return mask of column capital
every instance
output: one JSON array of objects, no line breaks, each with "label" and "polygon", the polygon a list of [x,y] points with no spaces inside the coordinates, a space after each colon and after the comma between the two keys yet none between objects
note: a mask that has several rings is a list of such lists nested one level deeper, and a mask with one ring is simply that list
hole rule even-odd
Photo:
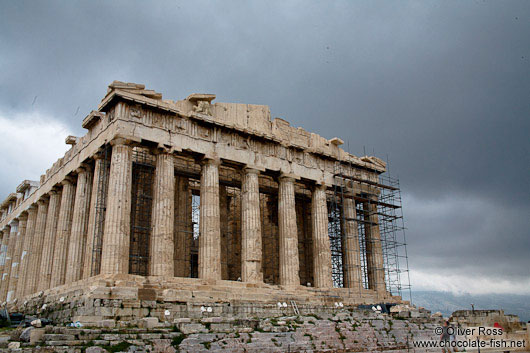
[{"label": "column capital", "polygon": [[111,146],[123,146],[121,145],[130,146],[133,142],[133,141],[129,139],[122,137],[116,137],[109,142]]},{"label": "column capital", "polygon": [[243,173],[248,174],[254,174],[259,175],[265,169],[258,169],[258,168],[253,166],[249,166],[247,165],[242,168]]},{"label": "column capital", "polygon": [[320,190],[327,191],[328,187],[324,182],[318,182],[314,185],[314,189],[316,190]]},{"label": "column capital", "polygon": [[164,146],[159,146],[155,148],[151,148],[150,151],[153,155],[163,155],[165,154],[170,155],[174,152],[173,151],[170,147]]},{"label": "column capital", "polygon": [[27,211],[23,211],[18,217],[19,221],[23,221],[27,220],[28,216],[28,215]]},{"label": "column capital", "polygon": [[36,211],[38,206],[36,203],[34,203],[30,205],[27,209],[28,213],[30,211]]},{"label": "column capital", "polygon": [[58,185],[53,186],[51,190],[48,193],[50,196],[59,194],[60,190],[59,189],[59,185],[61,184],[56,184]]},{"label": "column capital", "polygon": [[78,168],[75,169],[75,173],[79,174],[90,170],[90,165],[86,163],[81,163]]},{"label": "column capital", "polygon": [[74,180],[72,177],[68,176],[66,176],[65,179],[64,179],[59,183],[63,186],[70,184],[73,184]]},{"label": "column capital", "polygon": [[221,164],[221,159],[217,157],[210,157],[206,156],[202,158],[200,162],[201,165],[213,165],[220,166]]},{"label": "column capital", "polygon": [[9,225],[5,225],[3,229],[2,228],[2,232],[5,232],[10,233],[10,230],[11,226]]},{"label": "column capital", "polygon": [[100,151],[96,153],[91,157],[94,161],[104,159],[103,151]]},{"label": "column capital", "polygon": [[284,173],[282,172],[279,177],[279,180],[285,180],[283,181],[293,182],[301,179],[301,177],[295,174],[289,173]]},{"label": "column capital", "polygon": [[41,196],[37,201],[37,205],[42,205],[48,202],[49,200],[49,195],[45,194]]}]

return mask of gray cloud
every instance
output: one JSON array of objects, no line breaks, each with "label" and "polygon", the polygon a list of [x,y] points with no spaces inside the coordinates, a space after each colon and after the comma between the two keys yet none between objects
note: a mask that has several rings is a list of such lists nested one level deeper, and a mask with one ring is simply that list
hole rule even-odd
[{"label": "gray cloud", "polygon": [[[79,122],[104,96],[107,84],[115,79],[142,83],[172,99],[180,99],[195,91],[216,93],[219,101],[269,104],[274,115],[327,137],[340,136],[349,143],[351,153],[362,154],[364,146],[368,152],[389,160],[392,174],[399,175],[406,198],[405,208],[412,266],[436,269],[446,264],[471,274],[502,273],[515,276],[528,276],[530,196],[529,160],[530,100],[530,4],[526,1],[496,2],[485,1],[317,2],[258,2],[173,1],[150,3],[137,1],[87,2],[15,2],[0,4],[0,83],[0,109],[7,117],[37,111],[61,121],[78,134],[83,133]],[[0,191],[3,196],[17,185],[2,183]],[[5,169],[0,178],[8,180]]]}]

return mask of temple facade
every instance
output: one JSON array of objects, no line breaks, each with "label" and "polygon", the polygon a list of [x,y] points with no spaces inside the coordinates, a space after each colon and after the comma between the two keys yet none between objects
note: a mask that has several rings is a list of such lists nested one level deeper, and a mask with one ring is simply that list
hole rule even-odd
[{"label": "temple facade", "polygon": [[[215,95],[193,94],[181,101],[164,100],[160,93],[145,89],[144,85],[114,81],[97,109],[93,111],[81,123],[88,132],[82,137],[67,136],[66,143],[72,146],[37,182],[25,180],[1,205],[0,302],[19,310],[41,308],[43,303],[72,302],[80,298],[103,299],[153,300],[162,303],[260,303],[267,306],[290,300],[309,305],[330,305],[339,302],[343,305],[400,301],[388,289],[378,213],[381,189],[379,175],[385,172],[386,164],[376,157],[355,157],[339,147],[343,142],[338,138],[328,139],[293,126],[279,118],[271,120],[268,106],[213,102]],[[85,311],[70,314],[87,317],[102,315],[85,299]]]}]

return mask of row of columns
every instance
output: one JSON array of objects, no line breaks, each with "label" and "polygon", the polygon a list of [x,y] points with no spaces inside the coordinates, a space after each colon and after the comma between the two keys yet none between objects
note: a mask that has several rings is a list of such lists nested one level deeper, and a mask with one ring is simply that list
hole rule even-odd
[{"label": "row of columns", "polygon": [[[129,247],[132,165],[131,147],[124,141],[113,142],[112,158],[110,168],[108,198],[101,259],[101,274],[128,273],[129,255]],[[175,189],[174,163],[172,155],[165,151],[157,151],[156,160],[150,244],[149,274],[159,276],[174,276],[174,215]],[[215,280],[222,278],[221,267],[221,250],[219,186],[219,160],[214,158],[205,158],[202,163],[200,194],[199,278]],[[242,182],[242,217],[242,255],[241,260],[242,282],[263,282],[262,259],[261,223],[259,201],[259,170],[251,168],[244,168]],[[294,187],[295,178],[291,176],[281,176],[279,182],[280,285],[295,286],[300,284],[299,275],[297,225],[296,221]],[[331,269],[331,256],[328,232],[328,216],[324,186],[319,186],[314,189],[312,204],[315,274],[315,283],[317,287],[326,288],[332,287]]]},{"label": "row of columns", "polygon": [[3,231],[2,244],[0,248],[0,271],[2,275],[0,283],[0,301],[10,301],[43,290],[81,279],[86,239],[86,232],[90,210],[89,204],[92,179],[91,167],[83,165],[76,170],[77,180],[69,176],[25,211],[7,227]]},{"label": "row of columns", "polygon": [[[98,186],[106,170],[102,158],[95,158],[94,174],[89,166],[83,165],[76,170],[77,178],[67,178],[3,230],[0,261],[0,300],[9,300],[98,274],[128,274],[129,263],[132,168],[132,148],[126,140],[116,139],[111,142],[112,148],[101,249],[100,267],[93,254],[96,239]],[[150,243],[149,275],[158,276],[174,276],[174,255],[178,244],[174,244],[174,214],[176,180],[174,173],[174,160],[172,154],[164,150],[157,150],[156,161]],[[202,163],[200,190],[199,278],[215,280],[221,279],[221,254],[219,166],[221,160],[214,158],[205,158]],[[241,201],[241,272],[242,282],[263,283],[261,225],[259,187],[259,169],[246,167],[242,172]],[[295,176],[283,174],[279,179],[278,203],[279,239],[279,283],[284,286],[296,286],[300,284],[298,246],[298,235],[295,206]],[[330,242],[328,234],[328,216],[325,185],[316,185],[312,191],[311,206],[314,282],[317,288],[329,288],[333,286]],[[345,225],[344,251],[345,287],[355,288],[362,282],[355,205],[351,198],[344,201]],[[374,273],[369,273],[374,289],[381,280],[382,254],[380,247],[369,250],[376,254],[366,261]]]}]

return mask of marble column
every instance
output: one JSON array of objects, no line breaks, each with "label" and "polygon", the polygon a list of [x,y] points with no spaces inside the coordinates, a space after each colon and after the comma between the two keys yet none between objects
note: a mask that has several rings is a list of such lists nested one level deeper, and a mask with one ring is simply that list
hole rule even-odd
[{"label": "marble column", "polygon": [[232,258],[233,252],[231,248],[232,233],[229,229],[230,221],[230,216],[227,189],[225,185],[220,185],[219,188],[220,216],[220,226],[221,248],[221,278],[224,280],[230,280],[230,266],[234,264],[230,261]]},{"label": "marble column", "polygon": [[251,168],[245,168],[242,175],[241,206],[242,241],[241,270],[243,282],[263,282],[262,257],[262,243],[259,188],[259,171]]},{"label": "marble column", "polygon": [[161,276],[174,277],[174,220],[175,185],[174,164],[174,159],[173,155],[164,151],[157,151],[156,156],[156,166],[153,195],[152,216],[152,229],[150,238],[149,255],[149,274],[153,276]]},{"label": "marble column", "polygon": [[7,300],[8,302],[14,300],[19,279],[20,261],[27,226],[27,222],[28,218],[27,212],[23,212],[19,217],[18,231],[16,235],[16,243],[13,255],[8,287]]},{"label": "marble column", "polygon": [[65,283],[71,283],[81,279],[85,253],[85,245],[87,238],[87,228],[89,213],[92,173],[89,165],[83,165],[76,170],[77,174],[77,183],[73,210],[71,231],[70,238],[65,278]]},{"label": "marble column", "polygon": [[40,266],[40,277],[38,281],[37,291],[42,291],[50,288],[55,244],[55,239],[57,231],[57,223],[59,214],[61,197],[61,192],[56,190],[51,190],[47,216],[42,249],[42,256]]},{"label": "marble column", "polygon": [[331,251],[328,230],[328,211],[326,197],[326,186],[321,185],[317,185],[314,189],[312,193],[311,209],[312,229],[313,258],[314,280],[315,288],[329,288],[333,287],[332,276],[332,272]]},{"label": "marble column", "polygon": [[23,243],[20,261],[19,278],[16,291],[15,298],[21,298],[25,295],[25,291],[26,281],[29,274],[28,273],[29,263],[32,256],[31,251],[31,247],[34,241],[35,226],[36,222],[37,214],[37,208],[34,204],[27,209],[28,216],[25,235]]},{"label": "marble column", "polygon": [[2,234],[2,240],[0,248],[0,294],[1,292],[1,284],[3,280],[3,277],[7,255],[9,237],[10,233],[10,226],[8,225],[7,224],[1,232]]},{"label": "marble column", "polygon": [[185,177],[179,176],[176,179],[175,194],[175,206],[174,210],[175,214],[174,249],[174,259],[175,277],[191,277],[191,266],[190,262],[192,241],[193,241],[192,207],[192,198],[189,186],[189,179]]},{"label": "marble column", "polygon": [[16,235],[18,231],[18,220],[14,219],[10,224],[10,229],[6,259],[4,267],[4,271],[2,275],[2,280],[0,288],[0,302],[6,301],[9,285],[10,275],[12,263],[13,256],[15,251],[16,243],[17,238]]},{"label": "marble column", "polygon": [[361,273],[361,261],[359,244],[357,218],[354,198],[348,195],[344,198],[343,210],[344,218],[343,229],[344,229],[343,252],[344,287],[360,290],[363,288]]},{"label": "marble column", "polygon": [[7,224],[3,230],[2,245],[2,251],[0,261],[0,266],[1,270],[0,275],[1,275],[0,284],[0,304],[4,300],[2,295],[4,290],[7,286],[6,280],[7,280],[6,266],[8,257],[9,243],[11,228],[12,227]]},{"label": "marble column", "polygon": [[25,288],[25,296],[37,292],[40,276],[40,272],[44,240],[48,209],[49,202],[48,198],[41,198],[37,203],[37,215],[33,239],[33,243],[31,245],[31,255],[28,267],[28,271]]},{"label": "marble column", "polygon": [[129,259],[130,237],[131,196],[132,176],[132,149],[125,139],[116,139],[111,142],[112,148],[112,153],[108,186],[106,214],[105,215],[104,232],[102,244],[101,267],[100,274],[128,274]]},{"label": "marble column", "polygon": [[99,274],[101,253],[96,254],[99,250],[98,240],[95,235],[99,232],[99,227],[103,228],[105,215],[103,210],[106,205],[105,199],[108,189],[102,190],[100,187],[105,179],[108,177],[105,159],[100,155],[94,155],[94,171],[91,191],[88,222],[87,229],[86,246],[84,254],[82,277],[83,279],[91,277]]},{"label": "marble column", "polygon": [[219,169],[220,161],[216,159],[205,159],[202,165],[200,191],[200,221],[199,228],[200,232],[199,239],[199,278],[216,280],[221,279],[221,254],[219,192]]},{"label": "marble column", "polygon": [[289,176],[282,175],[279,179],[279,191],[278,210],[279,232],[280,284],[286,286],[296,286],[300,284],[297,229],[295,203],[294,178]]},{"label": "marble column", "polygon": [[71,178],[67,178],[60,183],[64,186],[63,187],[58,220],[54,254],[52,262],[52,272],[50,284],[50,288],[56,287],[65,283],[66,265],[68,254],[68,249],[69,245],[75,194],[76,187]]},{"label": "marble column", "polygon": [[380,234],[380,230],[378,222],[377,205],[373,203],[368,202],[364,204],[364,209],[367,210],[367,214],[369,222],[366,226],[366,257],[367,267],[368,287],[378,292],[383,292],[386,290],[384,266],[382,247]]}]

